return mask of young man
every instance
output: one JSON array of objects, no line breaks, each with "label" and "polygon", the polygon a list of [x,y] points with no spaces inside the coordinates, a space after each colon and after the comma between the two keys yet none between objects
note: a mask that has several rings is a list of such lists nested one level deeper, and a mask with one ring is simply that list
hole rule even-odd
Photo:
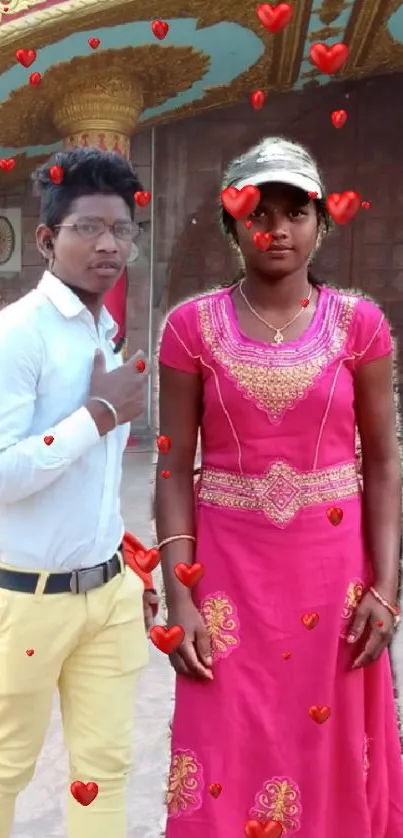
[{"label": "young man", "polygon": [[[10,837],[16,796],[31,780],[47,729],[55,687],[59,687],[65,739],[70,756],[71,780],[98,784],[98,796],[86,807],[68,794],[68,838],[126,838],[125,781],[131,767],[131,742],[134,684],[148,657],[143,611],[143,583],[131,569],[125,570],[121,549],[124,527],[119,508],[122,458],[132,420],[143,411],[147,368],[141,373],[141,352],[124,364],[113,350],[114,323],[101,303],[105,292],[114,285],[127,261],[135,234],[134,193],[142,188],[130,165],[120,156],[90,148],[59,153],[34,176],[41,193],[41,222],[37,230],[37,246],[50,265],[36,289],[0,312],[0,838]],[[63,173],[62,183],[54,184],[51,176],[55,164]]]}]

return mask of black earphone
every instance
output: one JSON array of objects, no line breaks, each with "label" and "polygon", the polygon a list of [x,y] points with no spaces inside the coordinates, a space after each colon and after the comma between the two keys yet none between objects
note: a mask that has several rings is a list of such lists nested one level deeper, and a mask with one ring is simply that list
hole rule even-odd
[{"label": "black earphone", "polygon": [[51,240],[52,239],[46,239],[45,244],[46,249],[49,250],[53,250],[53,244]]}]

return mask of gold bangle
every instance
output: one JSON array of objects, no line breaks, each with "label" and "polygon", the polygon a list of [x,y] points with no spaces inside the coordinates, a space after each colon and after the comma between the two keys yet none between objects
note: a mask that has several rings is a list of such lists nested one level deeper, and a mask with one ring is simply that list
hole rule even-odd
[{"label": "gold bangle", "polygon": [[160,549],[159,550],[164,546],[175,541],[180,540],[190,540],[194,542],[196,542],[196,538],[193,536],[184,534],[182,535],[177,535],[169,537],[164,539],[158,544],[157,549]]},{"label": "gold bangle", "polygon": [[394,606],[381,596],[377,590],[373,587],[370,587],[370,592],[379,603],[392,615],[394,619],[395,626],[396,628],[400,621],[400,609],[396,606]]}]

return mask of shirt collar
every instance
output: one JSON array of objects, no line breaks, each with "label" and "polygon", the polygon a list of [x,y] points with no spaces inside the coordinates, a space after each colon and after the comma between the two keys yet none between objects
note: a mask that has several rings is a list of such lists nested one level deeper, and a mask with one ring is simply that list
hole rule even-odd
[{"label": "shirt collar", "polygon": [[[83,312],[88,310],[76,294],[58,278],[51,273],[50,271],[46,270],[38,284],[37,289],[44,294],[65,318],[69,318],[77,316]],[[118,328],[115,322],[104,305],[103,305],[100,312],[99,324],[107,337],[112,338],[117,334]]]}]

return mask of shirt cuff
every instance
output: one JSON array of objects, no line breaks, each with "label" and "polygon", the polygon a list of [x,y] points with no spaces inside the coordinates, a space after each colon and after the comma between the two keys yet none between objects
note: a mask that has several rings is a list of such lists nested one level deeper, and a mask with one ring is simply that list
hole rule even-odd
[{"label": "shirt cuff", "polygon": [[54,432],[58,446],[63,452],[63,459],[74,461],[83,455],[90,447],[98,442],[101,438],[96,424],[86,407],[81,407],[76,411],[58,424]]}]

